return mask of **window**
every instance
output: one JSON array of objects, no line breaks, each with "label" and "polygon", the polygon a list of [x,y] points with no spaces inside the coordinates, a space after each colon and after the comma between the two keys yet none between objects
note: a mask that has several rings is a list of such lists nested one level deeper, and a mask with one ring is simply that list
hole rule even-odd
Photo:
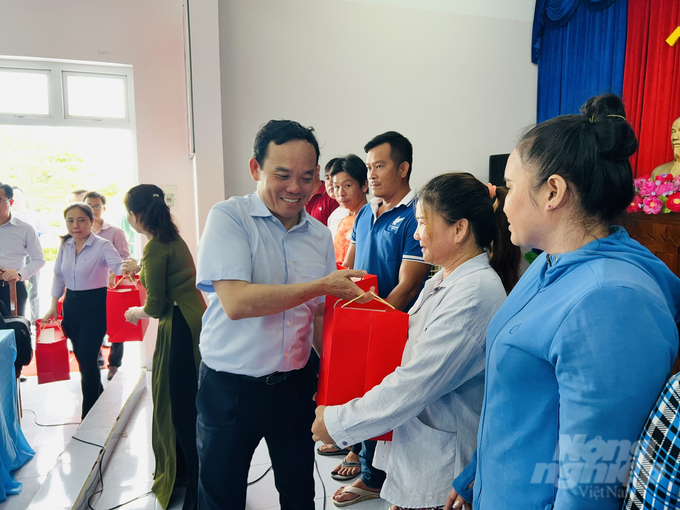
[{"label": "window", "polygon": [[126,76],[122,75],[92,74],[68,72],[62,72],[65,95],[65,118],[85,118],[95,120],[110,119],[128,120],[126,89]]},{"label": "window", "polygon": [[0,68],[0,115],[8,115],[16,117],[28,116],[49,117],[51,113],[50,108],[50,93],[51,75],[50,71],[4,68]]}]

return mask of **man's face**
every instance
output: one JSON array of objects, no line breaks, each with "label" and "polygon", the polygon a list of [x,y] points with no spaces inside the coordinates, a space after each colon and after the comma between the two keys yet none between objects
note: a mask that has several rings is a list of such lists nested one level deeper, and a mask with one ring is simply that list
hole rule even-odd
[{"label": "man's face", "polygon": [[93,210],[93,214],[95,219],[100,219],[103,213],[106,209],[101,199],[89,197],[85,199],[85,203],[91,206]]},{"label": "man's face", "polygon": [[368,179],[369,184],[372,194],[376,197],[384,197],[388,198],[397,193],[402,184],[403,177],[406,177],[408,170],[408,165],[404,164],[401,169],[397,168],[391,157],[391,147],[388,143],[384,143],[368,151],[367,159]]},{"label": "man's face", "polygon": [[304,140],[293,140],[277,146],[273,141],[269,143],[266,156],[261,167],[254,158],[250,160],[251,175],[257,183],[259,196],[267,207],[284,225],[297,218],[301,210],[315,191],[314,184],[315,180],[314,175],[318,176],[319,168],[316,162],[316,152],[312,144]]},{"label": "man's face", "polygon": [[10,213],[10,209],[13,203],[13,200],[9,200],[7,197],[4,189],[0,187],[0,217],[6,217]]},{"label": "man's face", "polygon": [[674,151],[680,151],[680,117],[673,122],[671,129],[671,141]]}]

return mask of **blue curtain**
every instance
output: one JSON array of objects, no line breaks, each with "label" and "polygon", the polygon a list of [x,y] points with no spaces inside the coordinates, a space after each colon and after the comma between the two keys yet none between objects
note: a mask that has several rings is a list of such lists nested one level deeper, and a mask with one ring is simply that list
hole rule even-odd
[{"label": "blue curtain", "polygon": [[537,122],[541,122],[561,114],[578,113],[580,107],[590,96],[610,92],[622,95],[626,40],[628,0],[537,0],[534,19],[532,43],[532,61],[538,64]]}]

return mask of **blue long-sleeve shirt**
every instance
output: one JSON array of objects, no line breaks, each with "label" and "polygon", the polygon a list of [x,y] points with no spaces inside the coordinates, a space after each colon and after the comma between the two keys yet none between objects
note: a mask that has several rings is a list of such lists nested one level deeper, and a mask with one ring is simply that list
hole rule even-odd
[{"label": "blue long-sleeve shirt", "polygon": [[489,510],[507,507],[510,500],[513,506],[536,509],[617,509],[621,507],[632,449],[655,401],[666,380],[678,352],[678,333],[675,325],[680,307],[680,281],[663,263],[619,228],[608,237],[592,242],[575,251],[536,260],[491,321],[487,334],[487,376],[476,458],[453,484],[460,493],[468,486],[474,469],[474,509]]}]

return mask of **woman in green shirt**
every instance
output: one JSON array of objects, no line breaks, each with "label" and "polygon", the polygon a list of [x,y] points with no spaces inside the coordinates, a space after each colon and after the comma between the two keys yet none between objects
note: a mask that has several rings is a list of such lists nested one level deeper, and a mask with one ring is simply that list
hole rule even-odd
[{"label": "woman in green shirt", "polygon": [[142,256],[140,280],[147,292],[145,304],[141,307],[130,308],[125,315],[128,321],[134,323],[141,319],[151,317],[159,319],[158,332],[153,358],[152,381],[153,414],[152,433],[152,444],[155,456],[155,470],[153,491],[162,507],[167,508],[178,474],[186,473],[188,480],[183,510],[196,508],[198,476],[198,459],[196,445],[196,412],[195,403],[200,356],[198,347],[202,315],[206,308],[201,294],[196,287],[196,270],[191,254],[172,219],[162,190],[155,185],[141,184],[130,189],[125,196],[124,201],[128,214],[128,220],[133,229],[149,238]]}]

